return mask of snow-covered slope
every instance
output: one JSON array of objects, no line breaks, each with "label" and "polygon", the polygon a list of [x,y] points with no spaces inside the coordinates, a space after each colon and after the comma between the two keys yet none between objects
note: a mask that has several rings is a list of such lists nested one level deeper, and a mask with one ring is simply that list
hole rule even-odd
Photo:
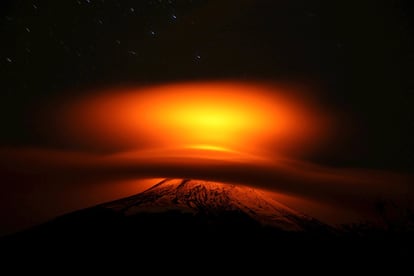
[{"label": "snow-covered slope", "polygon": [[319,228],[323,225],[318,221],[298,212],[272,199],[270,195],[264,191],[259,190],[244,186],[234,185],[200,180],[178,179],[165,179],[151,188],[139,194],[123,199],[102,205],[101,207],[108,208],[117,212],[120,212],[127,216],[143,213],[163,212],[173,210],[196,215],[218,216],[224,212],[239,212],[244,214],[263,225],[271,226],[286,231],[305,231],[311,229]]}]

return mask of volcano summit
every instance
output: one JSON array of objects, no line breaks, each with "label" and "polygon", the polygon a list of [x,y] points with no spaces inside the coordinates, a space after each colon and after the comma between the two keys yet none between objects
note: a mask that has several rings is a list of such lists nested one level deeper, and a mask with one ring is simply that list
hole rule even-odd
[{"label": "volcano summit", "polygon": [[[10,252],[18,251],[17,257],[23,252],[30,258],[37,255],[40,248],[51,255],[75,251],[82,247],[82,254],[95,254],[109,256],[116,256],[125,254],[148,258],[161,252],[180,252],[180,257],[209,256],[213,253],[216,258],[225,259],[232,255],[247,261],[261,261],[270,256],[285,258],[317,259],[338,258],[338,256],[332,256],[330,252],[339,252],[345,258],[351,249],[357,259],[368,255],[382,259],[384,251],[379,249],[386,247],[397,256],[405,256],[409,247],[386,235],[377,235],[361,236],[356,231],[348,232],[330,226],[286,206],[274,200],[271,193],[245,186],[190,179],[165,179],[152,187],[138,194],[65,215],[29,230],[6,237],[2,241],[5,248],[10,248]],[[178,256],[167,254],[168,258],[177,258]]]},{"label": "volcano summit", "polygon": [[314,236],[331,235],[333,231],[331,227],[313,218],[292,209],[274,200],[270,193],[245,186],[200,180],[182,179],[165,179],[157,184],[141,193],[128,197],[64,215],[44,224],[20,233],[11,236],[8,241],[16,241],[23,244],[41,242],[43,247],[46,244],[59,245],[59,247],[72,246],[78,243],[84,246],[90,244],[92,248],[95,244],[117,245],[127,243],[137,244],[141,247],[151,248],[155,245],[159,247],[185,245],[192,247],[196,244],[221,246],[230,243],[238,244],[241,239],[245,242],[255,244],[268,243],[270,237],[287,243],[291,236]]},{"label": "volcano summit", "polygon": [[323,225],[316,220],[298,212],[276,201],[266,192],[248,187],[200,180],[180,179],[165,179],[149,189],[137,195],[102,205],[98,208],[103,208],[112,210],[127,217],[131,217],[142,214],[158,214],[167,212],[181,214],[200,219],[205,218],[210,224],[214,221],[219,223],[221,216],[239,218],[232,222],[257,224],[258,226],[269,227],[285,231],[306,231],[317,228]]}]

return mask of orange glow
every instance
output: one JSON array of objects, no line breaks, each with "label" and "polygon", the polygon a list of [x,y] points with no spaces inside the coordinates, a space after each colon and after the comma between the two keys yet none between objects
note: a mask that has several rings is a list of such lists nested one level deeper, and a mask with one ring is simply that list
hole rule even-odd
[{"label": "orange glow", "polygon": [[210,83],[184,83],[134,89],[115,89],[87,98],[82,99],[66,106],[64,116],[66,120],[64,134],[69,139],[88,146],[113,150],[173,149],[213,151],[217,154],[221,152],[240,152],[261,155],[269,155],[269,152],[281,152],[292,147],[307,146],[321,137],[323,121],[314,108],[302,99],[288,96],[290,91],[266,85],[222,82]]}]

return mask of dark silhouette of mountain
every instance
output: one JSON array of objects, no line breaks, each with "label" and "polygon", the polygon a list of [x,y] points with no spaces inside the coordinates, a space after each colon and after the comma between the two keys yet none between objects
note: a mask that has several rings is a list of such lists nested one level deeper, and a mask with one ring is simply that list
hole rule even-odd
[{"label": "dark silhouette of mountain", "polygon": [[351,228],[343,229],[334,228],[306,215],[296,211],[276,201],[266,192],[242,186],[197,180],[181,179],[165,179],[149,189],[136,195],[65,215],[37,227],[3,238],[0,244],[15,256],[36,256],[40,251],[49,255],[60,254],[74,251],[78,254],[139,256],[145,259],[149,256],[161,255],[165,258],[192,257],[212,254],[217,258],[236,257],[240,260],[252,262],[262,261],[268,258],[304,260],[311,259],[339,260],[344,258],[360,261],[369,258],[377,261],[394,259],[403,260],[411,255],[412,235],[395,235],[388,233],[376,232],[367,236],[360,234],[361,227],[354,233]]}]

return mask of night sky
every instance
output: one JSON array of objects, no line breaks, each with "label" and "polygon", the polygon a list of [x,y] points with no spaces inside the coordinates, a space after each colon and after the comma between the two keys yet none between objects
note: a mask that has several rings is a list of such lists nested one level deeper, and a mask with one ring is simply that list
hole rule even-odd
[{"label": "night sky", "polygon": [[69,96],[99,88],[125,84],[155,84],[174,81],[203,80],[242,80],[287,81],[314,87],[322,104],[347,118],[346,125],[333,137],[331,150],[315,153],[308,158],[323,164],[355,167],[386,168],[402,171],[413,170],[413,122],[412,109],[414,80],[412,76],[414,62],[412,10],[407,1],[382,1],[366,0],[355,3],[347,1],[316,1],[300,0],[278,1],[210,1],[198,0],[120,1],[112,0],[46,1],[20,0],[16,1],[1,1],[0,28],[2,40],[0,48],[1,108],[1,146],[45,146],[55,148],[65,147],[38,134],[31,121],[33,115],[45,100],[64,95]]},{"label": "night sky", "polygon": [[[306,0],[241,0],[237,1],[175,0],[61,0],[2,0],[0,4],[0,80],[1,86],[0,115],[0,150],[34,148],[60,152],[80,150],[72,145],[43,134],[55,131],[54,125],[38,125],[38,115],[56,101],[69,100],[111,87],[153,85],[178,82],[209,81],[272,82],[308,87],[318,102],[336,121],[335,131],[324,145],[323,149],[307,153],[302,160],[332,168],[356,168],[413,175],[414,169],[414,120],[413,111],[414,93],[414,20],[414,6],[410,0],[372,0],[350,1]],[[0,163],[0,174],[5,167],[6,176],[2,190],[2,200],[8,208],[20,204],[6,193],[27,198],[39,187],[34,184],[21,193],[20,178],[30,182],[33,176],[24,176],[25,168],[13,168],[12,177],[8,168],[14,164],[3,157]],[[0,217],[3,221],[17,215],[6,210]],[[56,189],[43,183],[44,191]],[[26,214],[25,220],[32,220],[31,214]],[[38,176],[37,183],[42,183],[43,176]],[[36,215],[46,218],[42,210]]]}]

